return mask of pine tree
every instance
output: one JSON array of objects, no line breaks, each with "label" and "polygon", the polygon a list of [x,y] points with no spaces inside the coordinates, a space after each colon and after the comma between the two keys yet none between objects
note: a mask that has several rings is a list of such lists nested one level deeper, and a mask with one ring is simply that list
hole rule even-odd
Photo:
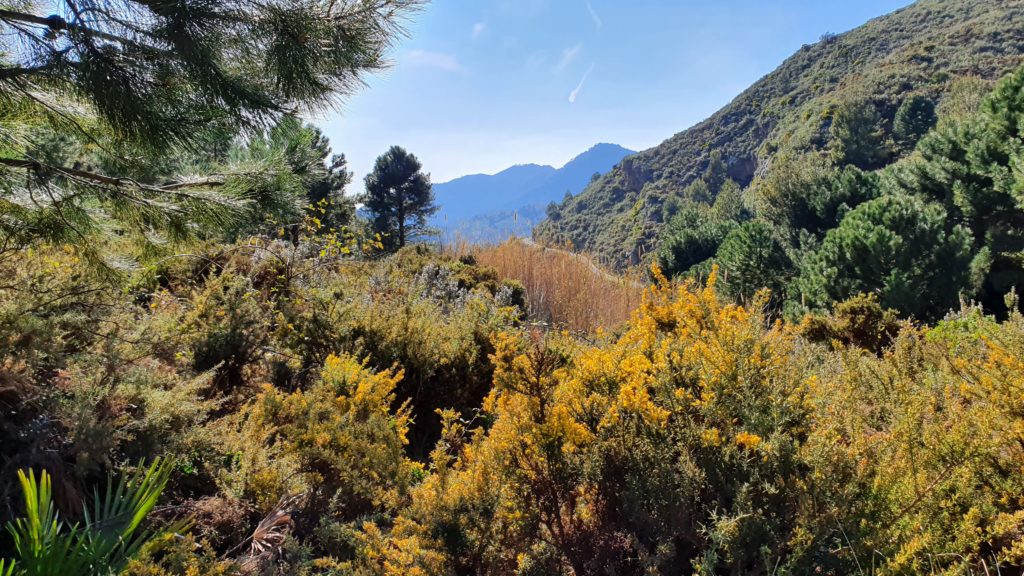
[{"label": "pine tree", "polygon": [[888,159],[889,152],[884,143],[884,133],[881,126],[881,116],[872,102],[864,100],[851,100],[842,103],[833,113],[831,125],[829,129],[830,138],[831,156],[834,163],[840,166],[850,164],[865,170],[875,169],[884,165]]},{"label": "pine tree", "polygon": [[962,226],[973,232],[975,252],[985,251],[990,256],[986,268],[974,271],[982,276],[980,290],[975,296],[987,309],[999,314],[1006,313],[1005,297],[1011,290],[1024,290],[1024,268],[1020,256],[1024,251],[1024,183],[1020,169],[1024,160],[1024,66],[1004,79],[975,112],[969,106],[967,112],[947,118],[919,142],[916,154],[893,172],[895,184],[905,192],[929,198],[942,204],[949,215],[947,227]]},{"label": "pine tree", "polygon": [[[5,40],[0,53],[0,202],[2,246],[15,248],[40,240],[88,245],[93,235],[113,226],[122,233],[149,239],[156,235],[173,240],[193,235],[203,224],[208,229],[223,228],[251,202],[250,183],[273,179],[266,166],[197,176],[163,169],[189,165],[178,160],[208,149],[213,141],[221,152],[236,135],[258,133],[290,113],[323,111],[359,87],[363,74],[385,67],[384,55],[419,0],[341,0],[334,2],[203,2],[194,0],[140,1],[93,0],[88,2],[6,3],[0,6],[0,29]],[[86,151],[76,156],[59,153],[63,147]],[[72,147],[46,146],[63,139]]]},{"label": "pine tree", "polygon": [[766,175],[754,182],[752,194],[757,215],[774,225],[783,239],[789,244],[795,245],[802,231],[818,231],[822,226],[814,206],[814,197],[830,187],[835,172],[825,159],[813,154],[799,155],[781,154],[773,159]]},{"label": "pine tree", "polygon": [[768,288],[772,293],[772,301],[777,304],[782,300],[787,279],[791,276],[792,264],[782,246],[774,236],[772,226],[763,220],[752,220],[733,229],[724,239],[716,255],[716,262],[721,266],[723,282],[722,288],[731,298],[748,303],[759,289]]},{"label": "pine tree", "polygon": [[935,126],[937,119],[934,102],[930,99],[921,95],[912,95],[904,100],[897,111],[893,123],[893,135],[896,141],[906,150],[911,150],[923,136]]},{"label": "pine tree", "polygon": [[670,277],[685,274],[713,257],[724,239],[737,224],[734,220],[717,220],[711,217],[707,208],[688,207],[681,210],[670,221],[662,238],[657,256],[659,265],[663,273]]},{"label": "pine tree", "polygon": [[960,296],[972,294],[972,239],[969,231],[957,225],[947,231],[947,215],[941,206],[912,196],[897,194],[884,196],[860,205],[845,217],[839,227],[828,232],[819,249],[803,267],[798,285],[800,294],[791,295],[811,307],[826,307],[861,293],[877,293],[881,305],[922,320],[936,320],[957,304]]},{"label": "pine tree", "polygon": [[734,181],[730,179],[724,183],[715,199],[710,213],[712,217],[718,220],[733,220],[737,222],[742,222],[750,219],[751,215],[749,210],[745,204],[743,193],[743,189]]},{"label": "pine tree", "polygon": [[[353,174],[348,169],[347,159],[344,154],[332,154],[327,169],[326,177],[320,181],[313,184],[308,195],[311,208],[316,211],[321,204],[326,204],[323,225],[329,230],[351,225],[355,217],[355,203],[353,198],[345,195],[345,189],[351,181]],[[328,147],[327,154],[331,153]]]},{"label": "pine tree", "polygon": [[848,212],[863,203],[881,195],[881,184],[878,172],[866,172],[848,164],[845,168],[832,172],[820,188],[810,191],[808,202],[814,218],[813,225],[805,229],[819,237],[823,236],[827,231],[837,227]]},{"label": "pine tree", "polygon": [[429,177],[422,172],[422,165],[416,157],[399,146],[394,146],[376,160],[374,170],[365,177],[366,194],[364,198],[365,208],[370,212],[373,229],[382,235],[386,247],[392,251],[404,247],[410,239],[430,232],[426,219],[440,208],[434,204],[434,197]]},{"label": "pine tree", "polygon": [[711,152],[708,164],[702,177],[707,186],[711,201],[721,192],[722,188],[729,179],[728,172],[728,168],[720,150],[716,149]]},{"label": "pine tree", "polygon": [[287,116],[271,129],[250,139],[230,153],[236,167],[255,173],[261,169],[273,177],[258,181],[252,178],[249,184],[251,197],[254,201],[247,215],[228,231],[231,238],[283,228],[289,231],[293,238],[306,215],[314,218],[318,228],[327,231],[347,226],[354,217],[354,202],[344,196],[344,189],[351,177],[343,155],[333,157],[331,166],[326,165],[331,153],[329,141],[319,129],[293,116]]}]

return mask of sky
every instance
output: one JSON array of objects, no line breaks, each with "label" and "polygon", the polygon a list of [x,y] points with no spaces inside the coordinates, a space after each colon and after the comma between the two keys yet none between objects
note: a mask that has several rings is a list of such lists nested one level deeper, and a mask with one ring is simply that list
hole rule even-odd
[{"label": "sky", "polygon": [[806,43],[813,43],[826,33],[840,33],[912,2],[901,0],[434,0],[407,24],[408,36],[400,40],[391,54],[392,68],[368,77],[367,86],[345,100],[339,110],[311,120],[329,136],[334,151],[344,153],[356,178],[348,193],[362,192],[362,181],[377,156],[396,143],[416,155],[437,184],[466,174],[493,173],[516,164],[534,163],[560,166],[598,142],[616,143],[634,150],[645,150],[708,117]]}]

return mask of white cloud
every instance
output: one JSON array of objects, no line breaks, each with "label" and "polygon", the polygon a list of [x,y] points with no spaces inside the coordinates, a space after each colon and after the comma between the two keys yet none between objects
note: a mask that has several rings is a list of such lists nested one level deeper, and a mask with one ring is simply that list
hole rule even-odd
[{"label": "white cloud", "polygon": [[443,53],[417,49],[409,52],[406,57],[406,62],[414,66],[432,68],[450,72],[462,72],[465,70],[454,54]]},{"label": "white cloud", "polygon": [[595,66],[596,65],[592,64],[591,65],[581,79],[579,83],[575,89],[569,94],[568,100],[570,104],[574,104],[576,101],[579,94],[582,90],[589,76],[592,72]]},{"label": "white cloud", "polygon": [[567,48],[563,51],[559,60],[554,69],[555,72],[562,72],[578,58],[582,52],[583,47],[582,42],[572,47]]},{"label": "white cloud", "polygon": [[600,31],[604,23],[593,7],[590,0],[584,0],[587,9],[594,23],[596,29]]},{"label": "white cloud", "polygon": [[486,29],[486,24],[483,22],[478,22],[473,25],[472,32],[472,38],[475,40],[479,38],[483,33]]}]

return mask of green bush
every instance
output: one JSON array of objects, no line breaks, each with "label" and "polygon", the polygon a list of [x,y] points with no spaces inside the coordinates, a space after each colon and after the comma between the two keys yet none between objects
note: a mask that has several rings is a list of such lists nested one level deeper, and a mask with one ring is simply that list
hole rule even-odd
[{"label": "green bush", "polygon": [[831,315],[827,316],[807,315],[799,326],[800,333],[809,340],[829,344],[835,341],[847,346],[854,346],[877,353],[880,353],[889,346],[902,329],[897,314],[894,310],[882,308],[875,294],[859,294],[836,305]]},{"label": "green bush", "polygon": [[[304,535],[329,534],[333,525],[349,523],[374,514],[394,512],[403,505],[417,466],[405,457],[406,436],[411,416],[407,404],[396,410],[391,409],[402,373],[374,373],[352,357],[328,357],[321,378],[307,390],[289,393],[268,387],[238,412],[218,423],[221,453],[230,455],[230,464],[218,471],[218,482],[224,494],[254,503],[259,511],[268,512],[285,497],[297,494],[307,495],[303,508],[309,511],[307,524],[298,528]],[[308,542],[324,553],[345,554],[344,550],[332,549],[333,541],[315,542],[314,536]]]},{"label": "green bush", "polygon": [[947,231],[946,213],[941,206],[911,196],[891,195],[867,202],[850,212],[836,229],[829,231],[820,247],[801,272],[799,283],[800,299],[811,307],[826,307],[860,293],[877,292],[881,306],[923,320],[935,320],[957,305],[961,294],[971,294],[972,237],[968,231],[958,226]]},{"label": "green bush", "polygon": [[792,264],[769,224],[762,220],[754,220],[735,227],[725,238],[717,252],[715,259],[721,270],[721,285],[724,293],[735,300],[750,303],[758,291],[764,288],[771,290],[775,308],[785,298],[784,289],[792,268]]}]

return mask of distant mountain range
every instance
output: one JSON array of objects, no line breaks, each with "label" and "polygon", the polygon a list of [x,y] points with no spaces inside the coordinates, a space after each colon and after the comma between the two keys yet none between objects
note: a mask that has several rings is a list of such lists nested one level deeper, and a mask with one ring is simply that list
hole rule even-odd
[{"label": "distant mountain range", "polygon": [[441,208],[432,219],[432,225],[441,229],[445,236],[458,236],[470,241],[498,241],[513,234],[529,235],[533,225],[544,217],[544,209],[550,202],[561,202],[567,194],[576,195],[589,184],[596,174],[603,175],[622,160],[635,152],[618,145],[601,143],[594,146],[557,169],[551,166],[532,164],[514,166],[493,175],[479,174],[461,177],[451,181],[433,185],[436,202]]}]

